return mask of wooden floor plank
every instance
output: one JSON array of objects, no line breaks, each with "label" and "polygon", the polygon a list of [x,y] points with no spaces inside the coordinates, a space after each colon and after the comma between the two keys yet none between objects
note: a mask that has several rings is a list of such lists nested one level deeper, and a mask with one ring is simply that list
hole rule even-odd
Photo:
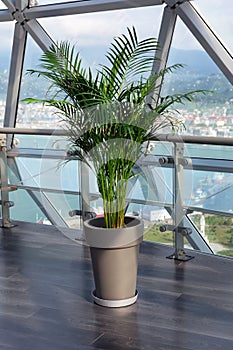
[{"label": "wooden floor plank", "polygon": [[19,222],[16,227],[9,229],[0,229],[0,350],[72,350],[76,349],[85,350],[95,349],[104,350],[125,350],[130,349],[139,350],[197,350],[208,349],[215,350],[222,349],[233,350],[233,260],[195,253],[195,258],[185,263],[173,261],[165,257],[173,252],[173,248],[144,242],[140,248],[138,285],[139,297],[137,303],[129,307],[118,309],[108,309],[94,304],[91,298],[93,282],[89,250],[82,242],[76,243],[65,236],[56,227],[24,223]]}]

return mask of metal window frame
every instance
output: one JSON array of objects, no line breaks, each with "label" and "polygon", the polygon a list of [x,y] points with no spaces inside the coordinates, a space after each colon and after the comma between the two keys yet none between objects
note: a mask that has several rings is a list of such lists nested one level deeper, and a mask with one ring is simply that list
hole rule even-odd
[{"label": "metal window frame", "polygon": [[[233,61],[231,53],[226,49],[217,36],[189,0],[136,0],[132,1],[128,0],[97,0],[79,1],[56,4],[37,6],[32,7],[29,0],[1,0],[7,6],[8,10],[0,10],[0,22],[15,21],[15,27],[10,69],[5,115],[4,122],[4,126],[16,131],[15,127],[24,59],[28,33],[44,52],[53,44],[53,40],[36,19],[40,18],[71,15],[116,10],[120,10],[166,4],[162,21],[158,40],[163,49],[159,52],[156,52],[156,56],[160,58],[160,63],[156,62],[151,73],[156,73],[165,68],[169,53],[176,22],[177,14],[187,27],[200,43],[230,82],[233,83]],[[232,138],[230,141],[225,139],[218,140],[219,144],[227,144],[232,145]],[[41,199],[34,191],[30,193],[38,203],[41,203]],[[7,147],[10,148],[12,137],[9,132]],[[182,142],[192,142],[191,138],[182,137]],[[169,135],[166,141],[175,142],[180,142],[177,140],[173,140]],[[202,137],[197,143],[206,143]],[[214,139],[212,144],[216,144],[216,138],[212,138]],[[11,166],[14,167],[14,161],[11,161]],[[229,162],[225,170],[229,168]]]},{"label": "metal window frame", "polygon": [[[155,58],[154,63],[152,69],[152,75],[156,75],[158,73],[166,67],[171,45],[175,27],[177,16],[175,9],[169,8],[171,7],[166,6],[164,10],[158,38],[158,42],[159,48],[155,53]],[[155,84],[155,88],[153,92],[148,97],[148,101],[151,105],[155,105],[157,101],[161,88],[163,79],[161,75],[157,80]]]},{"label": "metal window frame", "polygon": [[25,10],[25,15],[28,19],[43,18],[47,17],[64,16],[69,15],[90,13],[107,11],[118,10],[123,10],[133,8],[161,5],[165,2],[162,0],[136,0],[132,1],[126,0],[90,0],[88,1],[77,1],[58,4],[47,5],[43,5],[30,8]]},{"label": "metal window frame", "polygon": [[[18,23],[16,23],[15,26],[13,44],[11,57],[10,70],[7,94],[5,112],[4,123],[4,127],[10,127],[14,128],[16,123],[17,114],[19,98],[21,81],[22,78],[23,66],[25,54],[27,35],[27,33],[22,26]],[[12,136],[8,135],[7,148],[11,147],[12,140]]]}]

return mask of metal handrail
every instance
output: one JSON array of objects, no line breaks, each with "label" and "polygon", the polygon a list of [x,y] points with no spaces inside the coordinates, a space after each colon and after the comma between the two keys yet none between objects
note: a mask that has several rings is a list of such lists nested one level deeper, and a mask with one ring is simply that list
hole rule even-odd
[{"label": "metal handrail", "polygon": [[159,134],[151,138],[151,141],[159,141],[176,143],[180,143],[201,144],[218,145],[229,146],[233,146],[233,138],[229,137],[220,137],[202,136],[182,135],[163,134]]},{"label": "metal handrail", "polygon": [[[159,141],[177,143],[205,144],[218,145],[229,146],[233,146],[233,138],[229,137],[223,137],[201,136],[184,135],[168,134],[159,134],[152,137],[150,141]],[[66,136],[67,134],[66,130],[62,129],[42,129],[16,128],[12,128],[4,127],[0,129],[0,134],[14,134],[18,135],[22,134],[27,135],[42,135],[53,136],[51,135],[58,136]]]},{"label": "metal handrail", "polygon": [[53,136],[51,135],[58,136],[66,136],[67,132],[63,129],[39,129],[35,128],[31,129],[27,128],[18,128],[2,127],[4,128],[0,128],[0,134],[4,134],[27,135],[39,135],[44,136],[42,135]]}]

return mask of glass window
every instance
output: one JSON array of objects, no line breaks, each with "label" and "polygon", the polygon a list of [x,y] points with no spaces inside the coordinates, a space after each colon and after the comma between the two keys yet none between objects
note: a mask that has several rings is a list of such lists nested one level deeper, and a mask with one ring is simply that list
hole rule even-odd
[{"label": "glass window", "polygon": [[[34,200],[33,196],[30,195],[31,191],[29,191],[22,189],[17,189],[19,190],[10,193],[10,200],[14,202],[14,206],[10,210],[11,219],[14,220],[37,223],[42,224],[51,224],[51,223],[47,216],[45,211],[49,212],[48,202],[43,202],[43,195],[50,202],[50,206],[55,209],[70,228],[80,228],[80,216],[75,216],[71,217],[69,214],[70,210],[80,210],[80,197],[75,194],[65,194],[61,197],[59,193],[46,192],[40,191],[40,195],[42,199],[42,204],[44,211],[42,211],[38,204]],[[24,204],[22,207],[22,202]]]},{"label": "glass window", "polygon": [[78,161],[72,161],[66,164],[64,160],[52,159],[47,159],[45,155],[45,158],[38,159],[29,157],[28,158],[18,157],[17,160],[17,165],[21,178],[16,185],[31,186],[41,188],[45,188],[57,190],[62,192],[64,190],[77,192],[79,189],[79,180]]},{"label": "glass window", "polygon": [[226,44],[226,47],[233,51],[232,30],[232,24],[233,4],[232,0],[211,0],[211,6],[209,0],[195,0],[194,4],[200,13],[204,16],[206,20],[218,35],[221,39],[222,42]]},{"label": "glass window", "polygon": [[0,5],[0,10],[3,9],[5,10],[7,7],[1,0]]},{"label": "glass window", "polygon": [[[114,36],[126,32],[127,28],[135,25],[139,36],[156,36],[158,31],[162,11],[162,7],[150,7],[150,8],[121,11],[113,11],[80,15],[40,19],[42,25],[54,41],[68,40],[77,45],[77,50],[79,50],[83,59],[84,65],[90,67],[94,70],[98,67],[100,63],[105,63],[105,57],[106,51]],[[38,61],[41,56],[42,52],[29,36],[28,38],[25,58],[24,73],[21,87],[20,100],[26,97],[40,98],[44,98],[48,84],[45,80],[26,74],[26,70],[35,68],[38,64]],[[40,104],[30,104],[20,103],[18,111],[17,122],[17,127],[44,127],[55,128],[59,127],[59,117],[53,113],[55,111],[51,108],[45,107]],[[153,18],[157,18],[156,22]]]},{"label": "glass window", "polygon": [[60,124],[59,123],[60,120],[58,116],[54,114],[54,109],[50,108],[52,107],[45,106],[41,103],[29,104],[22,102],[23,99],[28,97],[41,99],[45,98],[46,92],[49,85],[47,81],[34,75],[30,75],[26,70],[31,69],[38,67],[39,59],[43,52],[33,40],[30,36],[28,36],[25,57],[24,67],[21,85],[19,104],[18,108],[17,117],[17,127],[26,128],[34,127],[35,128],[59,128]]},{"label": "glass window", "polygon": [[105,54],[114,36],[126,33],[127,27],[135,26],[140,37],[158,36],[163,8],[162,6],[154,6],[150,7],[124,10],[119,10],[69,16],[39,19],[41,24],[55,41],[68,40],[77,45],[78,52],[79,50],[86,65],[96,67],[99,63],[103,63],[105,59]]},{"label": "glass window", "polygon": [[[204,159],[209,158],[221,160],[222,159],[228,160],[232,160],[232,154],[233,150],[232,146],[211,145],[201,144],[197,145],[193,144],[186,144],[185,147],[185,156],[189,157],[200,158]],[[216,165],[217,169],[218,165]]]},{"label": "glass window", "polygon": [[[50,135],[52,136],[42,135],[15,135],[14,139],[17,147],[24,148],[45,149],[46,147],[46,151],[53,150],[62,150],[67,151],[69,147],[68,148],[68,143],[66,139],[66,137],[60,136],[56,136]],[[43,121],[42,123],[42,128],[43,126]]]},{"label": "glass window", "polygon": [[163,95],[167,95],[195,90],[209,90],[210,92],[206,94],[199,93],[195,95],[194,102],[188,102],[183,105],[178,105],[177,108],[180,112],[186,128],[183,133],[192,135],[215,136],[227,136],[232,137],[233,131],[231,124],[233,113],[233,87],[221,72],[180,19],[178,19],[174,34],[174,37],[168,64],[171,65],[178,63],[183,65],[183,68],[177,69],[171,74],[166,75],[162,92]]},{"label": "glass window", "polygon": [[199,230],[203,237],[208,243],[211,247],[215,254],[231,257],[233,257],[233,221],[232,217],[226,216],[222,216],[215,214],[211,214],[200,212],[194,212],[189,215],[190,218]]},{"label": "glass window", "polygon": [[27,191],[21,189],[17,189],[19,190],[10,193],[10,200],[14,202],[14,206],[10,209],[11,220],[16,220],[28,222],[41,223],[46,222],[47,224],[47,219],[45,214],[44,214],[36,203],[32,198]]},{"label": "glass window", "polygon": [[[17,174],[11,170],[10,175],[10,182],[12,186],[18,187],[17,191],[10,192],[10,198],[15,204],[12,210],[12,216],[13,220],[22,220],[31,222],[48,223],[45,212],[42,212],[37,203],[33,201],[34,195],[29,195],[35,193],[40,198],[41,204],[40,204],[46,212],[50,213],[51,208],[55,208],[58,214],[67,222],[70,227],[75,227],[80,226],[80,217],[70,217],[69,213],[70,211],[80,209],[80,197],[78,193],[79,189],[79,177],[78,162],[76,161],[70,162],[66,164],[63,160],[42,158],[16,157],[16,164]],[[22,206],[22,202],[27,204]]]}]

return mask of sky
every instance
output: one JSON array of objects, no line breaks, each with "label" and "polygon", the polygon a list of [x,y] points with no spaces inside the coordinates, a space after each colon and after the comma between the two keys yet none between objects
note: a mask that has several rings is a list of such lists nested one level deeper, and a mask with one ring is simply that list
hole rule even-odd
[{"label": "sky", "polygon": [[[123,32],[127,26],[135,25],[140,33],[144,36],[154,36],[158,37],[159,31],[164,5],[158,6],[120,11],[96,13],[88,15],[70,16],[68,20],[63,22],[61,18],[57,19],[63,37],[71,38],[74,40],[80,40],[80,44],[107,44],[111,41],[113,36]],[[227,45],[233,50],[232,30],[233,4],[233,0],[193,0],[192,4],[197,7],[203,16],[219,35],[222,36]],[[200,49],[200,46],[186,28],[182,21],[178,19],[176,30],[173,41],[173,46],[180,49]],[[53,24],[47,20],[42,20],[54,36],[59,36]]]},{"label": "sky", "polygon": [[[137,9],[123,10],[98,13],[41,19],[39,21],[46,29],[52,38],[56,41],[65,40],[69,39],[83,47],[88,46],[108,46],[114,36],[126,32],[126,27],[134,25],[137,29],[139,36],[144,37],[153,36],[158,37],[160,24],[162,16],[164,5],[148,7]],[[233,9],[233,0],[195,0],[191,2],[200,12],[206,20],[215,31],[221,37],[228,48],[233,51],[232,27]],[[202,49],[200,45],[185,26],[178,18],[175,33],[173,39],[173,47],[180,49]],[[12,41],[8,38],[12,38],[13,28],[13,22],[10,23],[4,22],[0,24],[1,29],[0,33],[1,47],[6,47],[10,49]],[[53,2],[48,0],[39,0],[39,4],[47,4]],[[3,3],[0,8],[4,8]],[[55,2],[63,2],[59,0]]]}]

